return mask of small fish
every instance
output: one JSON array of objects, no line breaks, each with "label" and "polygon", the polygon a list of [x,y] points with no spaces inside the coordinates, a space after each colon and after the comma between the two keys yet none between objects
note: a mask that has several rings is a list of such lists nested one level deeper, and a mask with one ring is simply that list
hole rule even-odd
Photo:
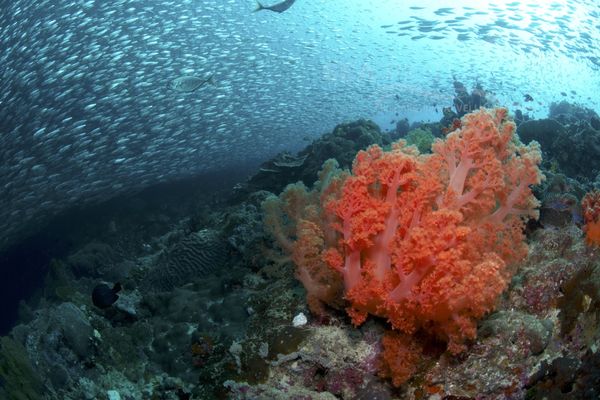
[{"label": "small fish", "polygon": [[175,79],[170,84],[171,88],[177,91],[182,92],[193,92],[207,83],[214,85],[213,75],[211,75],[207,78],[203,78],[195,76],[182,76]]},{"label": "small fish", "polygon": [[269,10],[274,12],[281,13],[287,10],[288,9],[294,4],[295,0],[285,0],[281,2],[271,6],[264,6],[259,2],[257,0],[257,8],[253,11],[256,12],[263,10]]},{"label": "small fish", "polygon": [[534,101],[533,97],[531,95],[527,94],[525,94],[524,97],[524,101],[526,102],[530,102]]},{"label": "small fish", "polygon": [[107,284],[103,283],[99,284],[93,289],[92,296],[92,300],[94,305],[99,308],[104,309],[109,307],[116,302],[119,297],[117,294],[122,288],[121,284],[117,282],[111,289]]},{"label": "small fish", "polygon": [[435,11],[434,10],[434,14],[442,16],[444,15],[453,14],[453,9],[452,7],[449,7],[445,8],[441,8]]}]

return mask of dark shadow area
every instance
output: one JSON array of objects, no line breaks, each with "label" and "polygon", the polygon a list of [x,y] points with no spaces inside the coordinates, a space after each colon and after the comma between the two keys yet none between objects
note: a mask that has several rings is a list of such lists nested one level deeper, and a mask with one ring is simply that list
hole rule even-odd
[{"label": "dark shadow area", "polygon": [[224,201],[235,184],[246,179],[249,173],[255,171],[257,165],[251,164],[171,182],[163,183],[144,189],[136,193],[117,196],[102,203],[73,207],[49,219],[45,225],[27,229],[28,235],[0,253],[0,335],[6,335],[17,321],[20,301],[35,302],[35,294],[43,285],[50,261],[54,258],[62,258],[74,250],[93,240],[102,241],[125,252],[134,254],[140,250],[144,241],[164,233],[175,223],[183,218],[193,215],[196,210]]}]

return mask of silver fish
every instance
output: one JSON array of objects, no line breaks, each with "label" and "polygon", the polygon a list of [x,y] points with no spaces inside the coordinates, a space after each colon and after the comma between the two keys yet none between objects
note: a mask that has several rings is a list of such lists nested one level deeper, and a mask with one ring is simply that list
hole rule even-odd
[{"label": "silver fish", "polygon": [[274,12],[281,13],[285,11],[291,7],[294,4],[295,0],[285,0],[281,2],[270,6],[263,6],[258,0],[257,3],[257,8],[253,11],[256,12],[263,10],[269,10]]},{"label": "silver fish", "polygon": [[207,78],[203,78],[195,76],[182,76],[175,79],[171,82],[171,88],[177,91],[182,92],[192,92],[198,89],[203,86],[207,83],[214,85],[213,75],[211,75]]}]

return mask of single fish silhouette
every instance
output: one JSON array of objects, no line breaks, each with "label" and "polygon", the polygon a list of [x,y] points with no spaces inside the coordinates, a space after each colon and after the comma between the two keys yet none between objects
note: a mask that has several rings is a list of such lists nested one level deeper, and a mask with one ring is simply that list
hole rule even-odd
[{"label": "single fish silhouette", "polygon": [[170,87],[175,90],[181,92],[192,92],[203,86],[208,83],[208,84],[215,85],[213,75],[208,76],[210,77],[205,78],[194,76],[182,76],[175,79],[170,83]]},{"label": "single fish silhouette", "polygon": [[109,307],[116,302],[119,297],[117,294],[122,288],[121,283],[116,283],[112,288],[105,283],[101,283],[96,286],[93,290],[92,295],[92,300],[94,305],[100,309],[104,309]]},{"label": "single fish silhouette", "polygon": [[281,13],[285,11],[291,7],[294,4],[295,0],[285,0],[281,2],[271,6],[263,6],[258,0],[257,3],[257,8],[253,11],[256,12],[263,10],[269,10],[274,12]]}]

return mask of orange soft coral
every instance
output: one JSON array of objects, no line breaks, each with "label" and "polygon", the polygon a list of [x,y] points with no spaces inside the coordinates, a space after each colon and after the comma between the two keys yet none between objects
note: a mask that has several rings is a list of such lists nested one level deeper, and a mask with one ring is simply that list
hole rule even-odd
[{"label": "orange soft coral", "polygon": [[600,191],[594,190],[585,195],[582,200],[582,207],[585,224],[583,228],[586,234],[586,241],[588,245],[600,245]]},{"label": "orange soft coral", "polygon": [[320,316],[324,314],[324,303],[339,309],[343,307],[343,282],[339,273],[328,267],[324,255],[328,249],[336,244],[335,231],[329,226],[333,224],[333,216],[328,215],[320,205],[336,197],[347,174],[339,169],[335,160],[328,160],[324,164],[314,188],[310,191],[301,183],[288,185],[279,196],[269,196],[262,204],[265,228],[275,239],[277,243],[290,257],[296,266],[295,276],[303,285],[307,292],[307,303],[312,313]]},{"label": "orange soft coral", "polygon": [[451,352],[456,353],[464,349],[464,341],[475,336],[476,320],[493,308],[496,298],[505,288],[511,274],[507,265],[523,257],[526,251],[522,230],[522,215],[534,216],[537,203],[530,190],[530,185],[539,183],[541,175],[537,166],[540,161],[539,147],[533,144],[526,148],[514,140],[514,123],[506,121],[506,109],[484,110],[465,116],[462,128],[450,134],[445,141],[435,142],[432,156],[421,156],[402,142],[395,144],[391,151],[385,152],[375,145],[357,155],[351,176],[346,179],[340,198],[325,205],[340,221],[336,226],[341,238],[340,245],[328,253],[331,266],[343,273],[353,323],[359,324],[370,314],[387,318],[395,329],[409,333],[424,328],[447,342]]},{"label": "orange soft coral", "polygon": [[[538,165],[541,159],[539,146],[535,143],[523,147],[514,136],[515,125],[507,119],[506,109],[481,110],[463,117],[461,127],[433,145],[432,155],[422,155],[402,141],[396,142],[388,152],[375,145],[357,154],[351,174],[335,181],[335,190],[326,190],[323,184],[319,190],[329,195],[319,197],[320,229],[328,232],[329,242],[321,244],[315,238],[325,236],[314,229],[298,229],[293,253],[304,255],[294,257],[303,283],[311,276],[322,278],[321,272],[315,271],[315,265],[327,264],[343,281],[349,314],[354,324],[359,325],[370,315],[386,318],[402,337],[402,348],[416,348],[406,342],[417,331],[426,332],[448,343],[448,350],[455,354],[465,350],[465,341],[475,337],[477,320],[494,308],[497,297],[505,289],[513,271],[512,265],[526,255],[527,249],[522,231],[524,216],[535,216],[537,203],[529,186],[539,183],[542,178]],[[400,384],[410,376],[411,367],[403,368],[402,376],[394,376],[393,384]],[[394,355],[386,354],[383,361],[389,363],[383,370],[390,373],[400,367],[389,365]],[[388,348],[397,349],[398,336],[388,336]]]},{"label": "orange soft coral", "polygon": [[387,330],[382,339],[382,345],[383,349],[380,368],[380,375],[385,378],[391,378],[392,382],[395,386],[399,386],[413,375],[417,371],[419,362],[421,361],[420,355],[422,351],[420,344],[414,341],[409,335]]}]

